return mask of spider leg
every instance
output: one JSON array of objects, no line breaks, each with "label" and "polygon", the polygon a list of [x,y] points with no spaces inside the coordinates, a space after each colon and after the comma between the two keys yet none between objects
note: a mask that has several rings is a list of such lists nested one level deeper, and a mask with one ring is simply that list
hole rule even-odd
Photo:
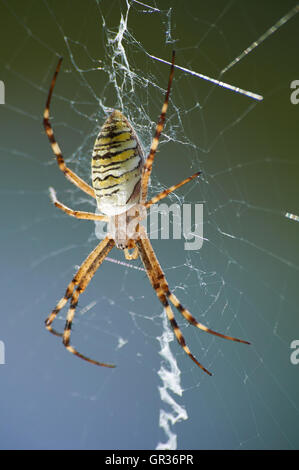
[{"label": "spider leg", "polygon": [[145,207],[147,208],[165,198],[166,196],[182,186],[195,178],[201,174],[201,172],[198,172],[185,179],[179,183],[175,185],[174,185],[167,189],[163,191],[145,203]]},{"label": "spider leg", "polygon": [[57,199],[55,190],[51,187],[49,189],[51,199],[54,205],[61,210],[71,216],[81,219],[91,220],[108,221],[108,217],[104,215],[96,214],[88,212],[73,210],[69,208],[59,201]]},{"label": "spider leg", "polygon": [[79,296],[84,292],[97,270],[104,260],[115,244],[114,240],[108,239],[103,248],[94,260],[91,266],[87,272],[82,278],[77,288],[73,293],[70,302],[70,307],[67,314],[66,322],[64,331],[63,336],[63,344],[68,351],[86,361],[95,365],[113,368],[115,366],[111,364],[104,363],[96,361],[83,355],[76,350],[70,343],[70,337],[72,324],[78,302]]},{"label": "spider leg", "polygon": [[158,297],[160,301],[163,305],[166,311],[167,316],[174,331],[176,337],[180,345],[191,359],[205,372],[209,375],[211,376],[213,374],[205,368],[195,357],[191,352],[187,345],[182,333],[175,320],[173,312],[169,304],[165,295],[161,293],[158,293],[158,289],[155,289]]},{"label": "spider leg", "polygon": [[149,240],[146,235],[143,241],[153,265],[155,270],[158,274],[157,279],[164,293],[169,299],[170,301],[184,317],[189,323],[198,328],[208,333],[225,339],[242,343],[247,344],[251,344],[247,341],[243,340],[233,337],[222,334],[215,331],[209,328],[203,324],[197,321],[186,308],[184,308],[177,298],[170,290],[164,274],[160,265],[157,259],[153,249]]},{"label": "spider leg", "polygon": [[156,293],[158,298],[162,304],[165,309],[166,313],[178,342],[183,349],[190,358],[205,372],[209,375],[212,375],[195,357],[191,352],[187,345],[183,335],[176,321],[172,310],[165,295],[158,279],[163,273],[161,268],[157,260],[156,260],[158,264],[154,263],[150,251],[149,253],[147,242],[146,244],[147,236],[145,239],[145,232],[142,233],[142,238],[136,241],[140,256],[142,260],[149,279]]},{"label": "spider leg", "polygon": [[81,280],[85,275],[92,265],[92,264],[97,257],[105,248],[109,241],[107,236],[103,241],[99,243],[96,247],[88,256],[84,261],[71,281],[68,286],[65,293],[64,297],[62,297],[45,321],[46,328],[53,334],[57,336],[62,336],[62,334],[53,329],[51,325],[58,314],[72,296],[75,286],[79,284]]},{"label": "spider leg", "polygon": [[146,160],[143,168],[142,183],[142,201],[145,203],[146,199],[149,179],[151,174],[153,162],[155,157],[156,151],[159,143],[159,139],[164,126],[166,114],[168,106],[169,96],[174,73],[175,52],[173,50],[172,59],[172,63],[169,78],[167,90],[162,108],[161,113],[156,129],[155,135],[152,142],[149,154]]},{"label": "spider leg", "polygon": [[177,298],[169,289],[167,283],[163,284],[163,289],[165,293],[171,302],[184,317],[189,323],[198,328],[206,332],[219,337],[229,340],[241,343],[250,345],[250,342],[233,337],[222,334],[211,329],[196,320],[187,309],[183,307]]},{"label": "spider leg", "polygon": [[51,99],[57,76],[59,72],[62,60],[60,57],[55,72],[52,79],[44,112],[44,117],[43,121],[44,127],[52,148],[53,152],[56,157],[58,165],[60,169],[64,174],[66,178],[83,191],[89,195],[95,198],[95,194],[93,188],[86,183],[71,170],[66,166],[59,146],[55,139],[52,127],[50,123],[50,105]]}]

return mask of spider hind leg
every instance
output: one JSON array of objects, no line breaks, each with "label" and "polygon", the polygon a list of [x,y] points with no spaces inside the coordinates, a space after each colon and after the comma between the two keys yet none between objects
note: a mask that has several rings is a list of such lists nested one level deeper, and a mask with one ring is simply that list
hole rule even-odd
[{"label": "spider hind leg", "polygon": [[84,192],[94,198],[95,198],[95,193],[92,187],[89,185],[66,166],[61,150],[57,141],[56,141],[50,120],[50,108],[51,100],[54,88],[58,74],[59,73],[62,61],[62,56],[58,62],[56,69],[53,76],[48,95],[43,118],[43,123],[45,131],[50,143],[53,152],[56,158],[57,163],[60,169],[64,174],[67,179],[79,188]]}]

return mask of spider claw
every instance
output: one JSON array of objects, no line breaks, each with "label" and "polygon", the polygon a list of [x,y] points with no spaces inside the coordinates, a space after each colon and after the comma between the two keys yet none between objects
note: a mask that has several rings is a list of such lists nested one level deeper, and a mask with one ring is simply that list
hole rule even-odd
[{"label": "spider claw", "polygon": [[80,353],[74,348],[70,345],[65,345],[66,349],[73,354],[86,361],[92,364],[97,365],[103,367],[111,368],[115,368],[116,366],[117,365],[111,364],[109,364],[96,361],[85,356]]}]

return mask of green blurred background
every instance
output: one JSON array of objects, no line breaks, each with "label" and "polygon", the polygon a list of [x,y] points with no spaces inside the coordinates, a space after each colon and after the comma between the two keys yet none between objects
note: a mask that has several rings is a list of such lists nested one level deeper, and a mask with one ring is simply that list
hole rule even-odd
[{"label": "green blurred background", "polygon": [[[98,369],[70,355],[44,328],[42,323],[64,291],[77,267],[97,243],[93,222],[77,221],[59,212],[49,201],[48,187],[53,185],[62,201],[73,208],[94,211],[93,202],[70,184],[58,169],[42,126],[42,115],[51,78],[59,56],[65,57],[52,102],[53,129],[67,162],[80,176],[90,181],[90,158],[94,139],[110,108],[119,108],[130,118],[147,151],[163,101],[169,67],[148,56],[152,55],[170,60],[172,48],[177,52],[177,64],[265,96],[260,103],[176,69],[167,122],[152,175],[152,195],[201,169],[202,179],[178,190],[171,203],[204,203],[204,246],[198,251],[184,251],[184,240],[157,240],[152,242],[172,289],[196,317],[214,329],[252,341],[250,347],[216,339],[186,325],[175,313],[191,351],[215,374],[210,378],[195,366],[174,341],[169,344],[181,371],[182,396],[170,394],[188,413],[188,418],[171,427],[180,449],[277,449],[299,448],[299,366],[290,364],[291,342],[299,337],[298,302],[298,223],[283,216],[287,212],[299,214],[298,183],[298,107],[290,103],[290,83],[299,78],[297,57],[299,16],[295,16],[222,76],[220,71],[296,5],[296,1],[159,1],[154,2],[96,1],[1,1],[0,5],[0,78],[6,86],[6,105],[0,105],[2,306],[0,320],[0,338],[5,344],[6,364],[0,366],[0,448],[65,448],[154,449],[158,443],[168,441],[159,423],[160,410],[171,411],[159,396],[161,359],[157,338],[163,332],[163,311],[143,272],[105,261],[79,304],[72,339],[80,351],[96,359],[118,364],[115,370]],[[63,329],[65,311],[55,325]],[[122,253],[114,251],[110,257],[123,260]]]}]

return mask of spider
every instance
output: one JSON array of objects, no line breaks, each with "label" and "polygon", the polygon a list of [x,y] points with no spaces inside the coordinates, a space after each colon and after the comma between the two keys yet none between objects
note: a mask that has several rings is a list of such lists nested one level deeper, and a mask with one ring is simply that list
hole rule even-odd
[{"label": "spider", "polygon": [[[147,158],[145,158],[138,138],[132,126],[123,114],[117,110],[113,111],[102,126],[95,142],[92,155],[92,187],[85,182],[66,166],[59,145],[55,139],[50,120],[50,104],[57,77],[61,66],[62,58],[59,59],[50,87],[43,117],[43,124],[59,167],[68,180],[90,196],[96,199],[97,206],[101,214],[72,210],[57,200],[55,190],[50,187],[50,195],[55,206],[71,216],[81,219],[106,221],[114,226],[113,234],[109,231],[107,235],[86,258],[67,287],[65,294],[45,321],[46,328],[52,333],[63,338],[63,344],[69,352],[92,364],[107,367],[115,367],[114,365],[96,361],[78,352],[70,343],[71,328],[79,297],[86,289],[93,276],[113,247],[124,250],[125,259],[136,259],[140,256],[150,282],[165,310],[179,344],[190,358],[207,374],[212,375],[196,358],[189,349],[174,316],[171,303],[189,323],[206,332],[229,340],[250,344],[249,342],[219,333],[198,322],[170,290],[164,274],[144,228],[140,222],[149,207],[161,200],[180,187],[199,176],[198,172],[165,190],[148,200],[147,195],[150,176],[161,133],[163,129],[174,72],[175,54],[173,51],[167,90],[159,119]],[[57,315],[70,299],[70,304],[63,334],[53,329],[52,324]],[[131,233],[122,228],[131,225]]]}]

